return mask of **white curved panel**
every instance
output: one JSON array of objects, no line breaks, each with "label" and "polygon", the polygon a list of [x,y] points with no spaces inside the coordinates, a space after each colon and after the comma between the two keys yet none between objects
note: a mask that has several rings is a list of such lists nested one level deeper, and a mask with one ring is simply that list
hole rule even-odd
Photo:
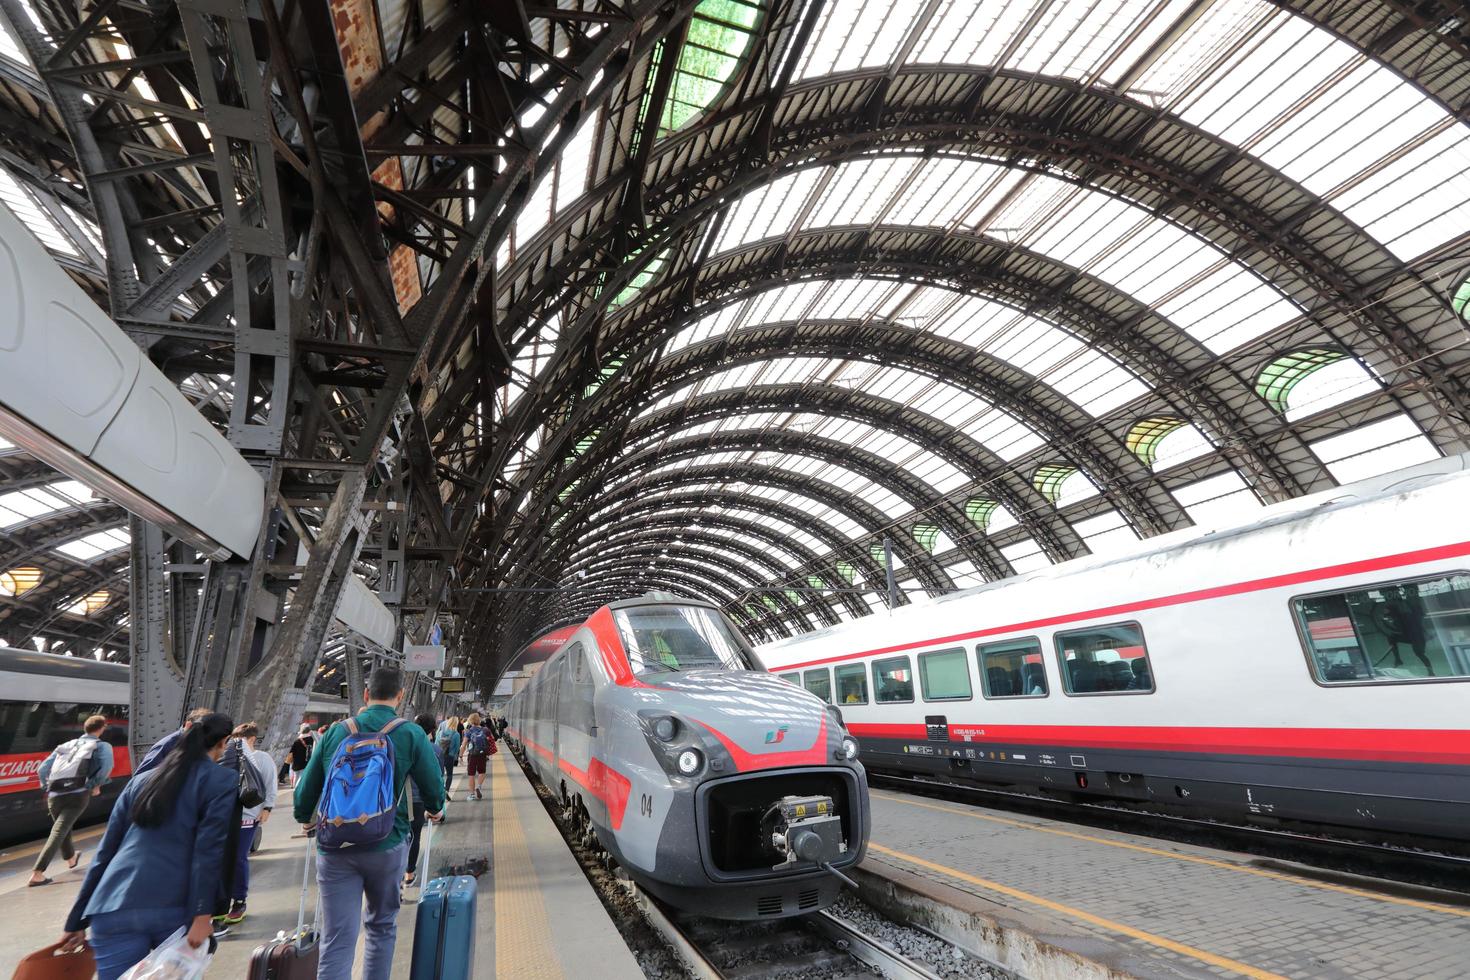
[{"label": "white curved panel", "polygon": [[396,626],[393,615],[376,595],[356,574],[348,576],[341,593],[335,616],[344,625],[365,637],[388,649],[393,649],[396,636]]},{"label": "white curved panel", "polygon": [[0,432],[49,464],[92,487],[129,510],[184,537],[215,557],[229,551],[244,557],[253,552],[264,510],[264,481],[121,330],[58,265],[18,219],[0,205],[0,351]]}]

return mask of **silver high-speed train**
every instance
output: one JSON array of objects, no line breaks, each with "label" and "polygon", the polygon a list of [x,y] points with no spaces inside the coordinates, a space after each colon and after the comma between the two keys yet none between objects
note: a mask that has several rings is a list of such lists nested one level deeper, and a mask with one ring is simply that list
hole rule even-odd
[{"label": "silver high-speed train", "polygon": [[646,599],[615,603],[599,610],[556,651],[505,707],[506,733],[549,789],[559,795],[589,842],[596,841],[646,890],[678,907],[726,918],[782,917],[812,911],[833,903],[841,887],[840,870],[862,859],[870,821],[865,775],[839,709],[766,673],[738,632],[715,607],[693,601]]}]

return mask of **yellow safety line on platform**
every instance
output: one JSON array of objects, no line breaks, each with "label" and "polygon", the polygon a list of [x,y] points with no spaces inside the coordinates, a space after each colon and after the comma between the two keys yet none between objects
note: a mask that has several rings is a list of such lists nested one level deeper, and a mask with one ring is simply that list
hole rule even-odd
[{"label": "yellow safety line on platform", "polygon": [[565,975],[553,952],[550,942],[551,932],[538,878],[532,864],[524,831],[512,793],[512,787],[502,753],[491,757],[491,792],[493,808],[493,863],[495,928],[494,935],[496,976],[529,980],[565,980]]},{"label": "yellow safety line on platform", "polygon": [[1180,853],[1124,841],[1114,840],[1059,828],[1038,825],[979,812],[882,793],[873,793],[878,797],[892,801],[1024,829],[1133,851],[1258,877],[1281,881],[1321,890],[1470,919],[1470,909],[1396,896],[1350,886],[1318,881],[1292,874],[1247,866],[1227,861]]},{"label": "yellow safety line on platform", "polygon": [[[44,840],[19,850],[0,852],[0,863],[8,863],[13,860],[37,856],[46,844]],[[72,839],[74,844],[89,842],[102,835],[106,828],[105,823],[88,829],[72,831]]]},{"label": "yellow safety line on platform", "polygon": [[1258,980],[1287,980],[1283,976],[1152,933],[1008,886],[972,875],[962,871],[870,842],[868,846],[869,851],[890,857],[1056,912],[1202,962],[1223,969]]}]

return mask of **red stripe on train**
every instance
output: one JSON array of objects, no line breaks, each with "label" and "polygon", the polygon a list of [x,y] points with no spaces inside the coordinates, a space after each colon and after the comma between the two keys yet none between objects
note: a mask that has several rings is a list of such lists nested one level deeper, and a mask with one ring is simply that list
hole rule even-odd
[{"label": "red stripe on train", "polygon": [[[1291,728],[1207,728],[1164,726],[949,725],[950,746],[970,744],[1045,745],[1064,747],[1303,758],[1470,765],[1470,730]],[[852,724],[847,727],[858,737],[926,742],[927,728],[922,724]]]},{"label": "red stripe on train", "polygon": [[608,808],[610,826],[615,830],[620,830],[631,788],[630,780],[595,757],[591,761],[588,770],[583,770],[564,759],[558,761],[550,750],[527,738],[522,737],[517,729],[507,729],[513,736],[548,760],[556,763],[561,771],[565,773]]},{"label": "red stripe on train", "polygon": [[860,652],[838,655],[771,668],[776,673],[837,662],[969,640],[1004,633],[1026,631],[1104,617],[1115,617],[1141,611],[1314,582],[1326,579],[1390,569],[1470,555],[1470,541],[1278,575],[1154,598],[971,631],[947,636],[908,642]]}]

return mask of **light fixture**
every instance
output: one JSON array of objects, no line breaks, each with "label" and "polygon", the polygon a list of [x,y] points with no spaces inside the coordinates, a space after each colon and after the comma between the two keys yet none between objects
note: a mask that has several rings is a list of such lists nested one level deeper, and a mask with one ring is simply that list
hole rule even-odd
[{"label": "light fixture", "polygon": [[858,742],[854,739],[850,737],[844,737],[840,747],[836,753],[839,759],[845,761],[853,761],[857,759],[860,750]]},{"label": "light fixture", "polygon": [[696,749],[687,749],[680,753],[677,759],[677,765],[680,772],[686,776],[691,776],[697,773],[703,765],[702,755]]},{"label": "light fixture", "polygon": [[653,729],[655,735],[662,741],[669,742],[673,740],[677,732],[677,725],[673,718],[665,716],[659,718],[654,722]]},{"label": "light fixture", "polygon": [[19,596],[37,587],[43,579],[44,575],[41,569],[30,566],[22,566],[0,573],[0,592],[12,596]]}]

